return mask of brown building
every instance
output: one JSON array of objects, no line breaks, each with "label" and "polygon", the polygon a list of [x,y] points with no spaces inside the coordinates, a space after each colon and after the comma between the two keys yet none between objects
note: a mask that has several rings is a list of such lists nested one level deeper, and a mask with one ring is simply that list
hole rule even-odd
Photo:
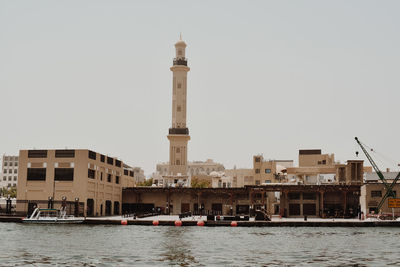
[{"label": "brown building", "polygon": [[17,188],[17,212],[31,212],[36,205],[42,208],[52,207],[59,208],[63,200],[66,201],[69,213],[90,216],[112,215],[120,214],[121,210],[122,194],[122,187],[134,187],[134,172],[124,168],[121,160],[88,150],[82,149],[70,150],[21,150],[19,156],[19,176]]},{"label": "brown building", "polygon": [[[123,212],[135,213],[148,212],[155,210],[159,210],[165,214],[178,214],[186,212],[209,214],[234,215],[247,215],[253,210],[262,209],[266,210],[269,214],[279,214],[285,217],[297,217],[306,215],[313,217],[356,217],[359,204],[360,185],[305,185],[283,184],[267,184],[260,186],[246,186],[242,188],[170,188],[145,187],[127,188],[123,190]],[[279,192],[281,196],[281,204],[277,204],[272,211],[268,209],[276,202],[274,192]]]}]

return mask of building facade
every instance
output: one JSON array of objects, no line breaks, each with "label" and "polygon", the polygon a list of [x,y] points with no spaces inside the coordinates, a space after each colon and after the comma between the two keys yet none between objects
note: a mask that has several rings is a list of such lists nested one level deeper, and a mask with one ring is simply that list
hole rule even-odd
[{"label": "building facade", "polygon": [[17,212],[24,213],[31,213],[35,207],[45,208],[50,207],[59,208],[63,201],[68,204],[68,213],[90,216],[115,215],[121,213],[122,191],[122,185],[130,186],[134,186],[133,172],[126,172],[123,167],[123,163],[118,159],[88,150],[81,149],[71,150],[21,150],[19,156],[19,178],[17,190]]},{"label": "building facade", "polygon": [[18,172],[19,158],[18,156],[4,155],[3,154],[2,161],[2,167],[0,177],[0,188],[8,188],[15,187],[17,186],[18,176]]}]

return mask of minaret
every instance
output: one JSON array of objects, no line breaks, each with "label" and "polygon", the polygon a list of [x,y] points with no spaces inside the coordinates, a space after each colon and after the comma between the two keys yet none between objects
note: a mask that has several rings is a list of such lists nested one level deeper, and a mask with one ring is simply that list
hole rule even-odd
[{"label": "minaret", "polygon": [[187,60],[185,57],[186,44],[180,36],[180,40],[175,44],[176,56],[173,61],[173,65],[170,69],[173,73],[173,82],[172,87],[173,91],[172,98],[172,125],[169,131],[168,138],[170,142],[169,171],[169,175],[174,176],[180,175],[185,176],[187,175],[187,146],[189,139],[190,141],[189,131],[186,124],[187,104],[187,74],[190,69],[187,65]]}]

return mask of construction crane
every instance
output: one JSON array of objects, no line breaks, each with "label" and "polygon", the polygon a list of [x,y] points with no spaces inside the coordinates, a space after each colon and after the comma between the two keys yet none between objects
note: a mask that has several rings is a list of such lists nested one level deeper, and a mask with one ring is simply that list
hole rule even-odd
[{"label": "construction crane", "polygon": [[[388,182],[368,152],[364,146],[359,140],[356,136],[355,139],[358,144],[359,145],[369,161],[380,179],[384,185],[386,189],[386,192],[379,203],[376,209],[376,213],[380,213],[381,208],[387,198],[390,197],[395,198],[396,196],[392,189],[400,177],[400,171],[395,178],[392,183],[389,184]],[[358,152],[355,153],[358,155]]]}]

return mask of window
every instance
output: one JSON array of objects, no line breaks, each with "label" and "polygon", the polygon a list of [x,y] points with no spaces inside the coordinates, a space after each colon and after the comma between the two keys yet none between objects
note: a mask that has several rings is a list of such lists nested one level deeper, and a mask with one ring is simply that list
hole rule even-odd
[{"label": "window", "polygon": [[176,160],[176,165],[180,165],[180,160]]},{"label": "window", "polygon": [[382,191],[371,191],[371,197],[382,197]]},{"label": "window", "polygon": [[14,166],[18,166],[18,162],[16,162],[15,161]]},{"label": "window", "polygon": [[16,187],[16,185],[17,184],[13,183],[13,187]]},{"label": "window", "polygon": [[180,88],[181,88],[181,83],[178,83],[177,87]]},{"label": "window", "polygon": [[115,164],[117,167],[121,167],[122,164],[120,160],[115,160]]},{"label": "window", "polygon": [[256,185],[260,185],[260,180],[256,180],[255,183]]},{"label": "window", "polygon": [[111,183],[112,181],[112,176],[113,175],[109,174],[107,176],[107,182]]},{"label": "window", "polygon": [[300,198],[300,193],[288,193],[288,198],[291,200],[299,200]]},{"label": "window", "polygon": [[129,176],[134,177],[134,173],[135,172],[131,171],[129,172]]},{"label": "window", "polygon": [[322,160],[322,164],[325,165],[326,164],[326,160]]},{"label": "window", "polygon": [[120,183],[120,178],[121,177],[117,176],[115,178],[115,183],[118,184]]},{"label": "window", "polygon": [[271,180],[265,180],[265,183],[271,183]]},{"label": "window", "polygon": [[104,155],[100,155],[100,158],[101,162],[105,162],[105,156]]},{"label": "window", "polygon": [[74,158],[75,156],[75,150],[56,150],[55,153],[55,157],[58,158]]},{"label": "window", "polygon": [[260,169],[255,169],[255,173],[257,174],[260,173]]},{"label": "window", "polygon": [[47,156],[47,150],[28,150],[28,158],[46,158]]},{"label": "window", "polygon": [[7,177],[5,175],[3,178],[3,181],[6,181],[7,179]]},{"label": "window", "polygon": [[102,182],[103,178],[103,172],[100,172],[100,179]]},{"label": "window", "polygon": [[128,176],[129,175],[129,171],[125,169],[124,170],[124,175]]},{"label": "window", "polygon": [[9,171],[10,175],[12,173],[12,169],[9,169],[8,173]]},{"label": "window", "polygon": [[271,169],[265,169],[265,173],[271,173]]},{"label": "window", "polygon": [[28,168],[27,171],[27,180],[30,181],[45,181],[46,179],[46,168]]},{"label": "window", "polygon": [[11,181],[12,179],[12,177],[10,175],[8,178],[8,181]]},{"label": "window", "polygon": [[89,169],[88,170],[88,178],[95,179],[95,170]]},{"label": "window", "polygon": [[73,181],[74,173],[74,168],[55,168],[55,181]]},{"label": "window", "polygon": [[180,148],[176,148],[176,152],[179,153],[180,153]]},{"label": "window", "polygon": [[115,164],[114,163],[114,159],[110,157],[107,157],[107,163],[111,165]]},{"label": "window", "polygon": [[14,169],[14,173],[16,174],[17,173],[17,169]]},{"label": "window", "polygon": [[177,111],[180,112],[181,110],[181,106],[177,106]]},{"label": "window", "polygon": [[91,159],[96,160],[96,153],[92,151],[91,152],[89,149],[88,154],[89,159]]},{"label": "window", "polygon": [[4,164],[2,165],[7,166],[8,164],[8,162],[4,162]]},{"label": "window", "polygon": [[261,158],[259,157],[255,157],[255,162],[260,162],[261,160]]},{"label": "window", "polygon": [[17,181],[17,177],[15,175],[13,179],[15,181]]}]

